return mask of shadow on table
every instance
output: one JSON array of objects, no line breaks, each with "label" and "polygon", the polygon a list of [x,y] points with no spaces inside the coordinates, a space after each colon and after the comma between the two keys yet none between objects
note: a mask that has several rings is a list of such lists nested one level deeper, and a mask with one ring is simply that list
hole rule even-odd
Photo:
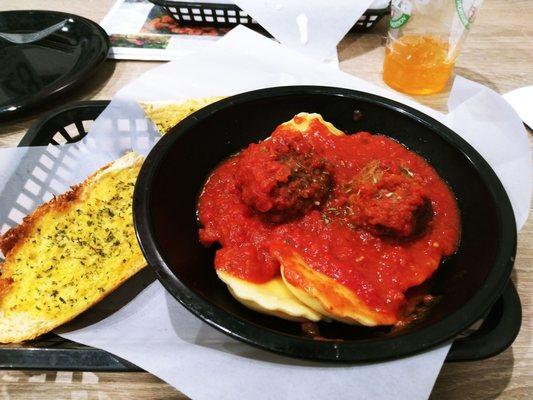
[{"label": "shadow on table", "polygon": [[383,18],[375,27],[366,32],[361,32],[349,33],[345,38],[341,40],[337,47],[338,53],[338,57],[340,61],[346,61],[361,56],[378,48],[384,47],[386,42],[388,21],[388,18]]},{"label": "shadow on table", "polygon": [[509,384],[512,375],[514,364],[514,358],[512,347],[501,354],[490,359],[476,362],[448,363],[444,365],[434,387],[430,400],[455,400],[457,399],[482,400],[497,399]]},{"label": "shadow on table", "polygon": [[[448,400],[463,399],[476,400],[497,399],[508,386],[512,376],[515,363],[515,359],[512,346],[502,353],[489,359],[472,362],[464,362],[448,363],[444,365],[434,387],[430,400]],[[517,339],[524,343],[530,343],[530,332],[525,328],[529,322],[522,320],[522,328]],[[517,287],[518,280],[516,270],[512,270],[511,279]],[[520,354],[517,361],[520,362]],[[527,317],[526,313],[523,318]]]},{"label": "shadow on table", "polygon": [[[522,318],[521,327],[517,337],[515,340],[520,342],[525,343],[529,346],[533,339],[531,330],[527,328],[532,325],[529,319],[529,313],[525,312],[525,309],[527,309],[528,303],[524,303],[524,299],[526,299],[526,293],[522,293],[522,292],[519,288],[519,280],[515,263],[515,268],[513,268],[510,278],[514,285],[518,293],[521,302],[522,312]],[[518,240],[520,245],[520,241],[524,239],[519,235]]]},{"label": "shadow on table", "polygon": [[429,95],[410,95],[417,102],[442,112],[447,113],[448,109],[447,103],[453,84],[455,76],[460,76],[484,85],[497,92],[499,91],[495,83],[485,76],[467,68],[461,67],[456,67],[454,70],[454,74],[447,84],[442,92]]},{"label": "shadow on table", "polygon": [[484,85],[497,92],[499,92],[497,85],[487,77],[481,74],[477,71],[467,68],[458,66],[454,68],[455,75],[459,75],[463,77],[479,83]]}]

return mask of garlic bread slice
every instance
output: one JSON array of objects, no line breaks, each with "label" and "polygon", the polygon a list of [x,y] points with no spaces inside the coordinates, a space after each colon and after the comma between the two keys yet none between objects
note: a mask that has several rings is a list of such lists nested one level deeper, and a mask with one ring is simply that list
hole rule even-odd
[{"label": "garlic bread slice", "polygon": [[137,242],[133,225],[132,200],[134,185],[143,160],[137,153],[130,153],[105,166],[81,183],[39,207],[18,226],[6,232],[0,239],[0,248],[6,258],[0,266],[0,343],[19,342],[37,337],[72,319],[100,300],[146,265],[145,261]]},{"label": "garlic bread slice", "polygon": [[179,103],[168,101],[146,102],[139,102],[147,117],[151,120],[162,135],[166,134],[174,126],[191,114],[208,105],[224,98],[225,97],[208,97],[204,98],[196,98],[187,100]]}]

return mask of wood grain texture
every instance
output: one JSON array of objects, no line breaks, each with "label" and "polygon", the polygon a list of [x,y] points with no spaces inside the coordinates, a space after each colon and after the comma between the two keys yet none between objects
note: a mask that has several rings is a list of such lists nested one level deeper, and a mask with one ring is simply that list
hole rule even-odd
[{"label": "wood grain texture", "polygon": [[[531,215],[518,237],[518,250],[513,277],[521,297],[523,309],[523,323],[521,332],[511,348],[497,357],[479,362],[445,364],[435,385],[431,399],[533,399],[533,219]],[[456,66],[456,73],[484,84],[502,94],[515,88],[533,84],[533,27],[530,17],[533,13],[533,0],[485,0],[483,6]],[[0,399],[116,399],[130,398],[143,399],[182,399],[187,398],[176,390],[148,373],[117,373],[17,371],[0,371]],[[15,146],[31,123],[46,111],[71,101],[95,99],[110,99],[116,91],[159,63],[134,61],[108,61],[86,84],[32,116],[0,124],[0,146]],[[338,46],[341,69],[347,72],[382,86],[381,72],[384,50],[383,46],[387,24],[383,21],[369,33],[348,35]],[[12,9],[46,9],[72,12],[97,21],[101,20],[114,0],[59,0],[37,1],[1,0],[0,11]],[[441,111],[447,111],[446,103],[449,91],[437,95],[414,98],[420,102]],[[533,136],[530,130],[530,143],[533,143]]]}]

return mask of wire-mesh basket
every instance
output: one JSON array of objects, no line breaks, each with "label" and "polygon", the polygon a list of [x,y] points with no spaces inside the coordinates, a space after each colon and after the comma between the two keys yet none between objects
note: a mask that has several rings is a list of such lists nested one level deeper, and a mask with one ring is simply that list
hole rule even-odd
[{"label": "wire-mesh basket", "polygon": [[[0,369],[22,369],[116,371],[136,371],[141,370],[131,363],[104,351],[67,340],[51,332],[36,339],[22,343],[8,344],[0,344]],[[87,135],[90,126],[110,102],[108,101],[88,101],[65,105],[55,110],[46,115],[30,128],[18,146],[43,146],[45,150],[68,143],[75,143]],[[2,197],[2,201],[11,204],[23,214],[27,214],[30,210],[24,208],[20,200],[22,196],[36,202],[41,202],[45,189],[46,184],[39,185],[39,181],[28,174],[27,183],[21,193],[13,193],[14,198]],[[35,160],[32,167],[47,174],[45,181],[49,180],[48,175],[60,168],[60,161],[51,156],[46,160],[52,160],[52,164],[44,162],[42,157]],[[32,186],[27,184],[32,182]]]},{"label": "wire-mesh basket", "polygon": [[[259,27],[259,24],[250,16],[234,4],[216,3],[189,2],[166,0],[148,0],[161,7],[179,23],[189,25],[206,25],[218,27],[232,27],[240,24],[252,27]],[[389,14],[389,7],[380,9],[368,9],[353,26],[352,31],[363,31],[372,28],[384,16]]]}]

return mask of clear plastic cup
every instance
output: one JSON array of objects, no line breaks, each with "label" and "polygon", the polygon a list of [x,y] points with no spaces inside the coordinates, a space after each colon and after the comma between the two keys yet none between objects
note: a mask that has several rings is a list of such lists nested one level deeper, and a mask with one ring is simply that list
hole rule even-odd
[{"label": "clear plastic cup", "polygon": [[445,87],[452,73],[455,62],[460,52],[460,45],[465,39],[483,0],[393,0],[391,6],[391,17],[385,57],[383,68],[383,80],[391,87],[402,92],[412,94],[430,94],[442,91]]}]

